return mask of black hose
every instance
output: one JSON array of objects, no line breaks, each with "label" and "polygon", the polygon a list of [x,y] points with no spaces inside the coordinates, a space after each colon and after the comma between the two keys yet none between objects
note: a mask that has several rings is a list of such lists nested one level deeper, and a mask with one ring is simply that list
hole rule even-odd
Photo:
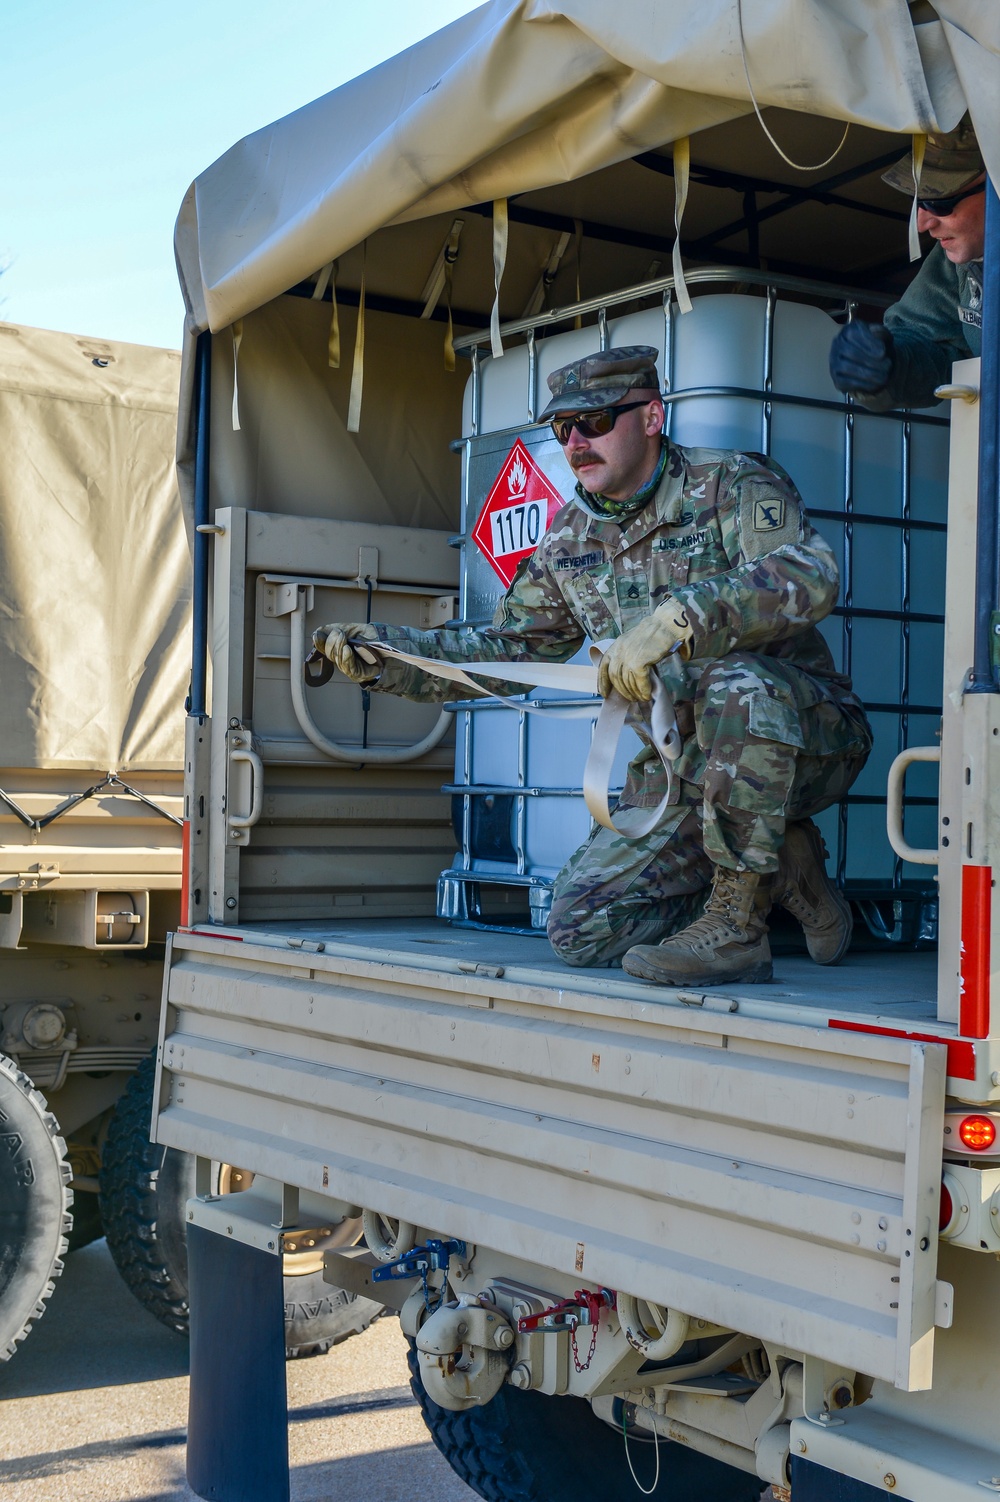
[{"label": "black hose", "polygon": [[196,529],[211,522],[209,486],[211,365],[211,333],[206,331],[198,336],[196,351],[195,401],[196,405],[194,522],[195,526],[193,549],[193,621],[192,666],[189,715],[204,716],[206,712],[207,681],[209,551],[209,535]]}]

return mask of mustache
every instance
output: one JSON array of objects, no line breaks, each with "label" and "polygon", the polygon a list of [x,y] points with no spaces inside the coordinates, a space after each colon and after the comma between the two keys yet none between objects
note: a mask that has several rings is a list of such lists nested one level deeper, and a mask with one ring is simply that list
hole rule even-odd
[{"label": "mustache", "polygon": [[581,467],[585,464],[605,462],[596,453],[590,450],[576,450],[569,458],[570,465],[574,470]]}]

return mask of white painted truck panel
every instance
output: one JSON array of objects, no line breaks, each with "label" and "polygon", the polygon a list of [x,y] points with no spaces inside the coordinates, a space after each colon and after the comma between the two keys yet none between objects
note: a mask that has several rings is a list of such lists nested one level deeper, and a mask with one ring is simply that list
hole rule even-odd
[{"label": "white painted truck panel", "polygon": [[944,1048],[695,1011],[670,992],[649,993],[610,977],[602,997],[571,987],[465,976],[400,955],[364,961],[329,944],[322,954],[291,954],[283,940],[233,942],[192,933],[174,938],[163,1040],[157,1140],[202,1156],[249,1163],[269,1177],[377,1209],[473,1242],[859,1369],[909,1389],[930,1385],[933,1341]]}]

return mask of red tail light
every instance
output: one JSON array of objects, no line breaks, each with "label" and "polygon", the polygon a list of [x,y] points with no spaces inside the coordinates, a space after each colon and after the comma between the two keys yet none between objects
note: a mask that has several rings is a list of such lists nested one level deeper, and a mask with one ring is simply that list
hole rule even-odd
[{"label": "red tail light", "polygon": [[964,1146],[971,1151],[978,1152],[991,1148],[996,1140],[996,1126],[991,1117],[983,1115],[969,1115],[961,1121],[958,1128],[958,1135]]},{"label": "red tail light", "polygon": [[939,1223],[939,1230],[943,1231],[950,1224],[954,1214],[954,1202],[946,1183],[943,1180],[941,1188]]}]

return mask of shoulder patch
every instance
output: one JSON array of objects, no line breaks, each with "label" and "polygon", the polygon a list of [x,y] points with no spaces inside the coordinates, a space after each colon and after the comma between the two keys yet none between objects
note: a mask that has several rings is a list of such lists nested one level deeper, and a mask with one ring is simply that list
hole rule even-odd
[{"label": "shoulder patch", "polygon": [[747,559],[757,558],[786,544],[802,541],[804,531],[801,505],[793,488],[785,492],[779,481],[770,481],[762,475],[750,475],[739,484],[739,509],[738,522],[741,550]]},{"label": "shoulder patch", "polygon": [[785,519],[785,502],[783,498],[777,497],[772,500],[766,500],[758,499],[753,501],[752,522],[754,531],[775,531],[783,528]]}]

